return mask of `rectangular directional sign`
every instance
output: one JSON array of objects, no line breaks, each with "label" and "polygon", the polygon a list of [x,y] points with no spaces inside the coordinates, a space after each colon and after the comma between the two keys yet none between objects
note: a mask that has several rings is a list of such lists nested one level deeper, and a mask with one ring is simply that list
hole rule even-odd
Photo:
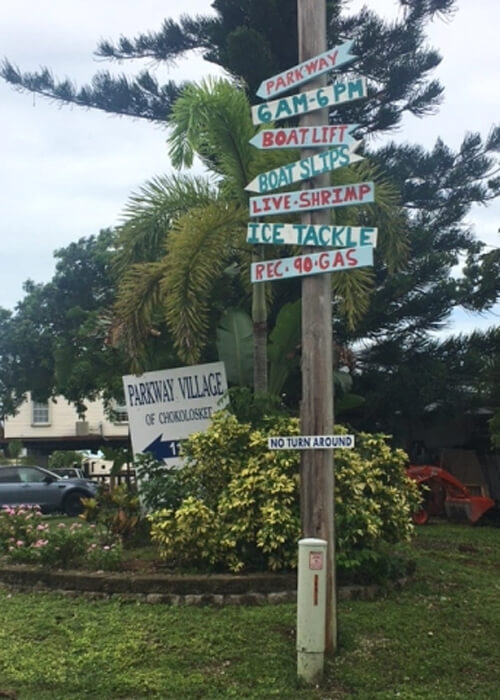
[{"label": "rectangular directional sign", "polygon": [[268,99],[297,86],[303,83],[311,80],[326,72],[340,67],[356,59],[357,57],[349,53],[353,43],[352,39],[321,54],[307,60],[279,74],[267,79],[262,82],[257,90],[256,95],[264,99]]},{"label": "rectangular directional sign", "polygon": [[[354,149],[347,145],[341,145],[333,149],[316,154],[260,174],[245,187],[246,191],[263,193],[299,182],[311,179],[318,175],[343,167],[363,159],[363,157],[354,152]],[[357,141],[356,148],[361,143]]]},{"label": "rectangular directional sign", "polygon": [[307,449],[340,449],[338,448],[351,449],[355,447],[355,439],[354,435],[347,434],[345,435],[324,435],[302,436],[280,436],[268,438],[268,448],[271,450],[294,449],[300,450]]},{"label": "rectangular directional sign", "polygon": [[179,449],[179,442],[194,432],[202,431],[208,427],[213,413],[227,403],[226,393],[227,385],[224,362],[217,362],[208,364],[149,372],[142,375],[128,375],[123,377],[123,383],[134,455],[148,452],[168,466],[180,466]]},{"label": "rectangular directional sign", "polygon": [[360,124],[337,124],[335,125],[304,126],[278,129],[263,129],[254,135],[249,142],[257,148],[269,150],[273,149],[319,147],[357,143],[351,134]]},{"label": "rectangular directional sign", "polygon": [[272,194],[255,197],[250,197],[249,202],[250,217],[274,215],[285,212],[305,211],[326,208],[333,208],[343,206],[359,205],[374,202],[374,182],[362,182],[357,184],[288,192],[277,194]]},{"label": "rectangular directional sign", "polygon": [[356,100],[367,96],[366,78],[361,78],[336,82],[328,86],[257,105],[252,107],[252,119],[254,124],[263,124],[304,114],[315,110]]},{"label": "rectangular directional sign", "polygon": [[304,245],[308,246],[344,248],[369,246],[376,247],[378,229],[373,227],[360,227],[319,225],[296,223],[259,223],[249,222],[247,229],[247,242],[255,244],[294,245]]},{"label": "rectangular directional sign", "polygon": [[251,281],[256,283],[287,278],[318,274],[369,266],[373,265],[373,247],[363,247],[335,250],[267,261],[252,263],[251,268]]}]

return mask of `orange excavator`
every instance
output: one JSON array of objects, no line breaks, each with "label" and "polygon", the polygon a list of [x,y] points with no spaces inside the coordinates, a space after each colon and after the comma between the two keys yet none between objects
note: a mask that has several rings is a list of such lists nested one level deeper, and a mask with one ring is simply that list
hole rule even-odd
[{"label": "orange excavator", "polygon": [[445,514],[449,518],[455,520],[467,520],[471,523],[477,522],[486,512],[495,507],[495,501],[489,497],[472,495],[465,485],[443,468],[429,465],[415,466],[411,465],[407,469],[408,476],[419,484],[426,485],[427,489],[423,489],[423,501],[420,509],[413,514],[412,518],[415,524],[421,525],[426,523],[430,516],[436,516]]}]

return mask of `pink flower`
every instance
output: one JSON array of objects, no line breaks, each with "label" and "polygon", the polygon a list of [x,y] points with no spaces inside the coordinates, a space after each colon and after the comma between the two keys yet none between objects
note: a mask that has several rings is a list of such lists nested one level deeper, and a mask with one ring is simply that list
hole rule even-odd
[{"label": "pink flower", "polygon": [[24,546],[25,542],[21,540],[17,540],[16,542],[16,546],[20,547]]},{"label": "pink flower", "polygon": [[61,523],[63,522],[59,523],[57,527],[60,528],[64,528],[66,527],[65,523]]}]

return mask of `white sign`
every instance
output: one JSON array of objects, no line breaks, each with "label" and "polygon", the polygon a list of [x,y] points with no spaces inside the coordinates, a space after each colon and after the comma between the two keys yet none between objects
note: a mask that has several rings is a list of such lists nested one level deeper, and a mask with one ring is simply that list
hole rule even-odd
[{"label": "white sign", "polygon": [[352,185],[336,186],[287,192],[283,193],[263,195],[249,198],[250,217],[275,215],[286,212],[305,211],[326,208],[331,208],[364,204],[374,202],[375,192],[374,182],[363,182]]},{"label": "white sign", "polygon": [[376,227],[362,227],[319,225],[296,223],[261,223],[249,222],[247,228],[247,242],[252,244],[297,245],[321,247],[347,248],[369,246],[376,247],[378,230]]},{"label": "white sign", "polygon": [[263,129],[259,131],[250,139],[249,143],[260,149],[270,150],[275,149],[285,149],[311,147],[320,147],[355,143],[355,139],[351,134],[360,124],[336,124],[334,125],[302,126],[278,129]]},{"label": "white sign", "polygon": [[362,77],[356,79],[336,82],[331,85],[272,101],[263,103],[252,107],[252,119],[254,124],[263,124],[282,119],[286,119],[313,111],[363,98],[367,96],[366,78]]},{"label": "white sign", "polygon": [[194,432],[202,431],[208,427],[213,413],[222,407],[227,401],[224,397],[227,391],[227,383],[224,362],[206,364],[144,373],[143,375],[129,375],[122,377],[134,455],[148,452],[169,466],[180,465],[179,452],[179,442]]},{"label": "white sign", "polygon": [[349,53],[354,40],[349,40],[344,43],[326,51],[326,52],[309,59],[279,74],[264,80],[260,85],[256,92],[257,96],[267,99],[315,78],[330,70],[338,68],[356,59],[357,57]]},{"label": "white sign", "polygon": [[365,159],[353,151],[361,144],[361,140],[350,146],[346,144],[302,159],[257,175],[244,189],[251,192],[263,193],[299,182],[309,180],[317,176]]},{"label": "white sign", "polygon": [[361,247],[329,251],[273,260],[251,263],[251,281],[255,283],[295,277],[299,277],[364,267],[373,265],[373,247]]},{"label": "white sign", "polygon": [[314,435],[312,436],[295,436],[273,437],[268,437],[268,448],[271,450],[294,449],[298,450],[311,449],[338,449],[343,448],[352,449],[355,445],[355,440],[354,435]]}]

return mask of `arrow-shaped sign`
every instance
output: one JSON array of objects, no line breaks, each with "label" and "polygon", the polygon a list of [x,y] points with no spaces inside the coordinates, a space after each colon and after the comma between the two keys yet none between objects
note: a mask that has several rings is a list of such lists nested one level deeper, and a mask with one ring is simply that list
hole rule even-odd
[{"label": "arrow-shaped sign", "polygon": [[331,106],[367,97],[366,78],[358,78],[356,79],[336,82],[328,86],[263,103],[252,107],[252,119],[254,124],[262,124],[292,117]]},{"label": "arrow-shaped sign", "polygon": [[158,461],[162,461],[165,459],[174,458],[179,456],[179,452],[180,440],[172,440],[162,441],[162,435],[159,435],[155,440],[142,450],[144,452],[150,452]]},{"label": "arrow-shaped sign", "polygon": [[295,66],[279,74],[269,78],[263,81],[256,92],[257,96],[266,99],[270,98],[315,78],[330,70],[338,68],[357,59],[357,57],[349,53],[353,43],[353,39],[344,43],[326,51]]},{"label": "arrow-shaped sign", "polygon": [[345,248],[369,246],[376,247],[378,230],[374,227],[362,227],[319,225],[296,223],[263,223],[249,222],[247,229],[247,242],[254,244],[293,245],[302,245],[318,247],[326,247]]},{"label": "arrow-shaped sign", "polygon": [[348,165],[365,158],[354,152],[361,142],[355,142],[354,146],[343,145],[327,151],[293,162],[281,167],[260,174],[245,187],[246,191],[262,193],[266,192],[306,180],[310,180],[316,176]]},{"label": "arrow-shaped sign", "polygon": [[333,208],[342,206],[359,205],[374,202],[374,182],[362,182],[352,185],[336,186],[265,195],[250,198],[249,203],[250,216],[267,216],[285,212],[305,211],[326,208]]},{"label": "arrow-shaped sign", "polygon": [[373,247],[368,247],[342,249],[291,257],[258,262],[251,265],[251,281],[255,283],[281,279],[326,273],[369,266],[373,265]]},{"label": "arrow-shaped sign", "polygon": [[280,149],[330,146],[356,143],[354,138],[351,134],[360,124],[337,124],[335,125],[307,126],[277,129],[264,129],[255,134],[249,142],[259,149]]}]

